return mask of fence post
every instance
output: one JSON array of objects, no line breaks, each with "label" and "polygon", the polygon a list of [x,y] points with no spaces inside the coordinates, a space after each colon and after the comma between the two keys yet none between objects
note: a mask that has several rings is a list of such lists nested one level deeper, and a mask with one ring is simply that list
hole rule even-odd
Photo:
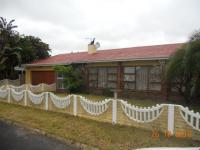
[{"label": "fence post", "polygon": [[11,90],[12,89],[8,88],[8,103],[11,103]]},{"label": "fence post", "polygon": [[29,86],[28,88],[29,84],[25,84],[25,89],[28,90],[29,90]]},{"label": "fence post", "polygon": [[9,86],[8,79],[5,79],[6,87],[6,89],[11,88]]},{"label": "fence post", "polygon": [[45,92],[45,90],[44,87],[45,89],[44,85],[45,87],[44,83],[40,83],[42,84],[42,92]]},{"label": "fence post", "polygon": [[174,134],[174,105],[172,104],[168,104],[168,131],[170,134]]},{"label": "fence post", "polygon": [[45,110],[48,110],[48,92],[43,93],[45,94]]},{"label": "fence post", "polygon": [[24,90],[24,105],[27,106],[27,90]]},{"label": "fence post", "polygon": [[117,123],[117,100],[113,99],[112,102],[112,123],[115,124]]},{"label": "fence post", "polygon": [[118,94],[117,91],[114,91],[114,99],[117,99],[118,98]]},{"label": "fence post", "polygon": [[73,112],[74,116],[77,116],[77,95],[73,95]]},{"label": "fence post", "polygon": [[9,88],[9,83],[7,78],[6,81],[6,88]]}]

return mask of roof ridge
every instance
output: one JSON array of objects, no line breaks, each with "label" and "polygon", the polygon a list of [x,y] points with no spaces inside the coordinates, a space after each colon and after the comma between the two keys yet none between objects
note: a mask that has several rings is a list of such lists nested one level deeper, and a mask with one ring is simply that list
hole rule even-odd
[{"label": "roof ridge", "polygon": [[77,54],[82,53],[87,53],[87,51],[82,51],[80,52],[75,52],[63,53],[51,56],[51,57],[55,56],[64,55],[75,54],[79,53]]},{"label": "roof ridge", "polygon": [[120,48],[106,49],[101,50],[101,51],[112,50],[116,50],[120,49],[118,50],[125,49],[138,48],[148,47],[161,46],[171,45],[184,44],[184,42],[182,43],[175,43],[161,44],[149,45],[141,46],[137,46],[122,48],[124,47]]},{"label": "roof ridge", "polygon": [[[185,43],[170,43],[166,44],[160,44],[152,45],[138,46],[128,47],[124,48],[126,47],[122,48],[124,47],[120,48],[106,49],[101,49],[96,52],[100,52],[104,51],[102,52],[108,51],[119,50],[124,49],[139,48],[148,47],[161,46],[172,45],[183,44]],[[64,55],[72,54],[76,54],[79,53],[77,54],[83,53],[87,53],[87,51],[80,51],[82,52],[77,52],[63,53],[51,56],[51,57],[55,56]]]}]

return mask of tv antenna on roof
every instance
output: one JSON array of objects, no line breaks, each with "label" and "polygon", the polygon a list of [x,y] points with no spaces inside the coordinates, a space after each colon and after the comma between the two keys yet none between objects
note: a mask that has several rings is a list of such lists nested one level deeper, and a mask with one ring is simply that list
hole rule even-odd
[{"label": "tv antenna on roof", "polygon": [[100,47],[100,43],[98,42],[97,43],[96,41],[95,46],[97,49]]},{"label": "tv antenna on roof", "polygon": [[89,39],[90,40],[89,45],[95,45],[96,48],[99,48],[100,47],[100,43],[99,42],[95,42],[95,39],[97,38],[86,38],[84,39]]}]

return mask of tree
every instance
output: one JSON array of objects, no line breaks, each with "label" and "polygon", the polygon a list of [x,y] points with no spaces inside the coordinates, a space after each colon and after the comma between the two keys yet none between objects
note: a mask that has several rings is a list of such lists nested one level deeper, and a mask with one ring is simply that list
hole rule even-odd
[{"label": "tree", "polygon": [[14,70],[13,65],[21,64],[21,56],[20,51],[21,53],[21,48],[19,47],[14,47],[12,46],[14,37],[18,34],[15,30],[12,30],[18,26],[14,26],[13,23],[16,20],[10,20],[12,21],[8,22],[4,18],[0,17],[0,69],[1,71],[5,71],[3,76],[5,76],[2,78],[6,78],[10,75],[8,74],[13,74]]},{"label": "tree", "polygon": [[15,20],[12,20],[8,22],[4,18],[0,17],[0,72],[1,70],[0,78],[16,78],[18,73],[14,69],[14,67],[21,64],[22,62],[23,64],[30,63],[36,60],[45,58],[50,56],[49,52],[50,52],[49,44],[44,43],[39,37],[20,35],[17,31],[13,30],[18,27],[14,25],[13,24]]},{"label": "tree", "polygon": [[23,49],[22,54],[22,63],[29,63],[36,60],[45,58],[50,56],[49,52],[51,51],[48,44],[44,43],[40,38],[32,36],[24,36],[24,35],[19,37],[19,42],[16,44],[19,46]]},{"label": "tree", "polygon": [[57,65],[53,67],[55,68],[54,69],[57,74],[60,74],[64,76],[64,82],[65,86],[69,92],[75,92],[79,91],[83,83],[83,81],[80,71],[78,69],[74,69],[74,67],[72,66],[63,66]]},{"label": "tree", "polygon": [[17,26],[13,25],[13,22],[16,20],[12,20],[8,22],[7,22],[5,18],[1,17],[0,18],[0,50],[4,49],[9,38],[15,35],[16,34],[18,33],[12,29],[17,28]]},{"label": "tree", "polygon": [[193,99],[199,96],[200,92],[200,42],[200,30],[195,32],[194,32],[187,43],[183,45],[183,47],[177,50],[175,54],[171,57],[168,64],[167,63],[166,76],[167,82],[172,86],[175,82],[175,88],[177,88],[179,92],[185,99],[188,105],[189,104],[190,104]]}]

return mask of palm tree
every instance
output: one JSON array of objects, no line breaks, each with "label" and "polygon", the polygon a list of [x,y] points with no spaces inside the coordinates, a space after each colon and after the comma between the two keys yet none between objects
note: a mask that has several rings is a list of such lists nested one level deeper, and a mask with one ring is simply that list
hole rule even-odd
[{"label": "palm tree", "polygon": [[[5,18],[1,17],[0,18],[0,70],[4,70],[7,66],[8,68],[7,64],[12,64],[13,58],[14,57],[15,61],[16,59],[19,65],[21,64],[21,58],[20,51],[21,53],[21,48],[17,47],[13,47],[11,43],[11,41],[18,33],[12,29],[17,28],[17,26],[13,25],[13,22],[16,20],[12,20],[8,22],[7,22]],[[11,67],[15,67],[13,66],[8,66]],[[12,61],[11,59],[12,57]]]},{"label": "palm tree", "polygon": [[12,20],[8,22],[7,22],[5,18],[1,17],[0,18],[0,47],[1,45],[0,50],[1,50],[5,47],[6,43],[9,39],[11,37],[15,35],[16,33],[17,32],[12,29],[17,28],[17,26],[13,25],[13,22],[16,20]]},{"label": "palm tree", "polygon": [[19,34],[17,32],[12,29],[17,28],[17,26],[12,24],[16,20],[12,20],[8,22],[7,22],[5,18],[1,17],[0,18],[0,64],[2,64],[7,60],[9,56],[14,55],[15,55],[17,59],[18,59],[20,63],[21,62],[21,58],[20,53],[21,49],[18,47],[14,47],[14,48],[9,46],[9,40],[15,36],[17,34]]}]

